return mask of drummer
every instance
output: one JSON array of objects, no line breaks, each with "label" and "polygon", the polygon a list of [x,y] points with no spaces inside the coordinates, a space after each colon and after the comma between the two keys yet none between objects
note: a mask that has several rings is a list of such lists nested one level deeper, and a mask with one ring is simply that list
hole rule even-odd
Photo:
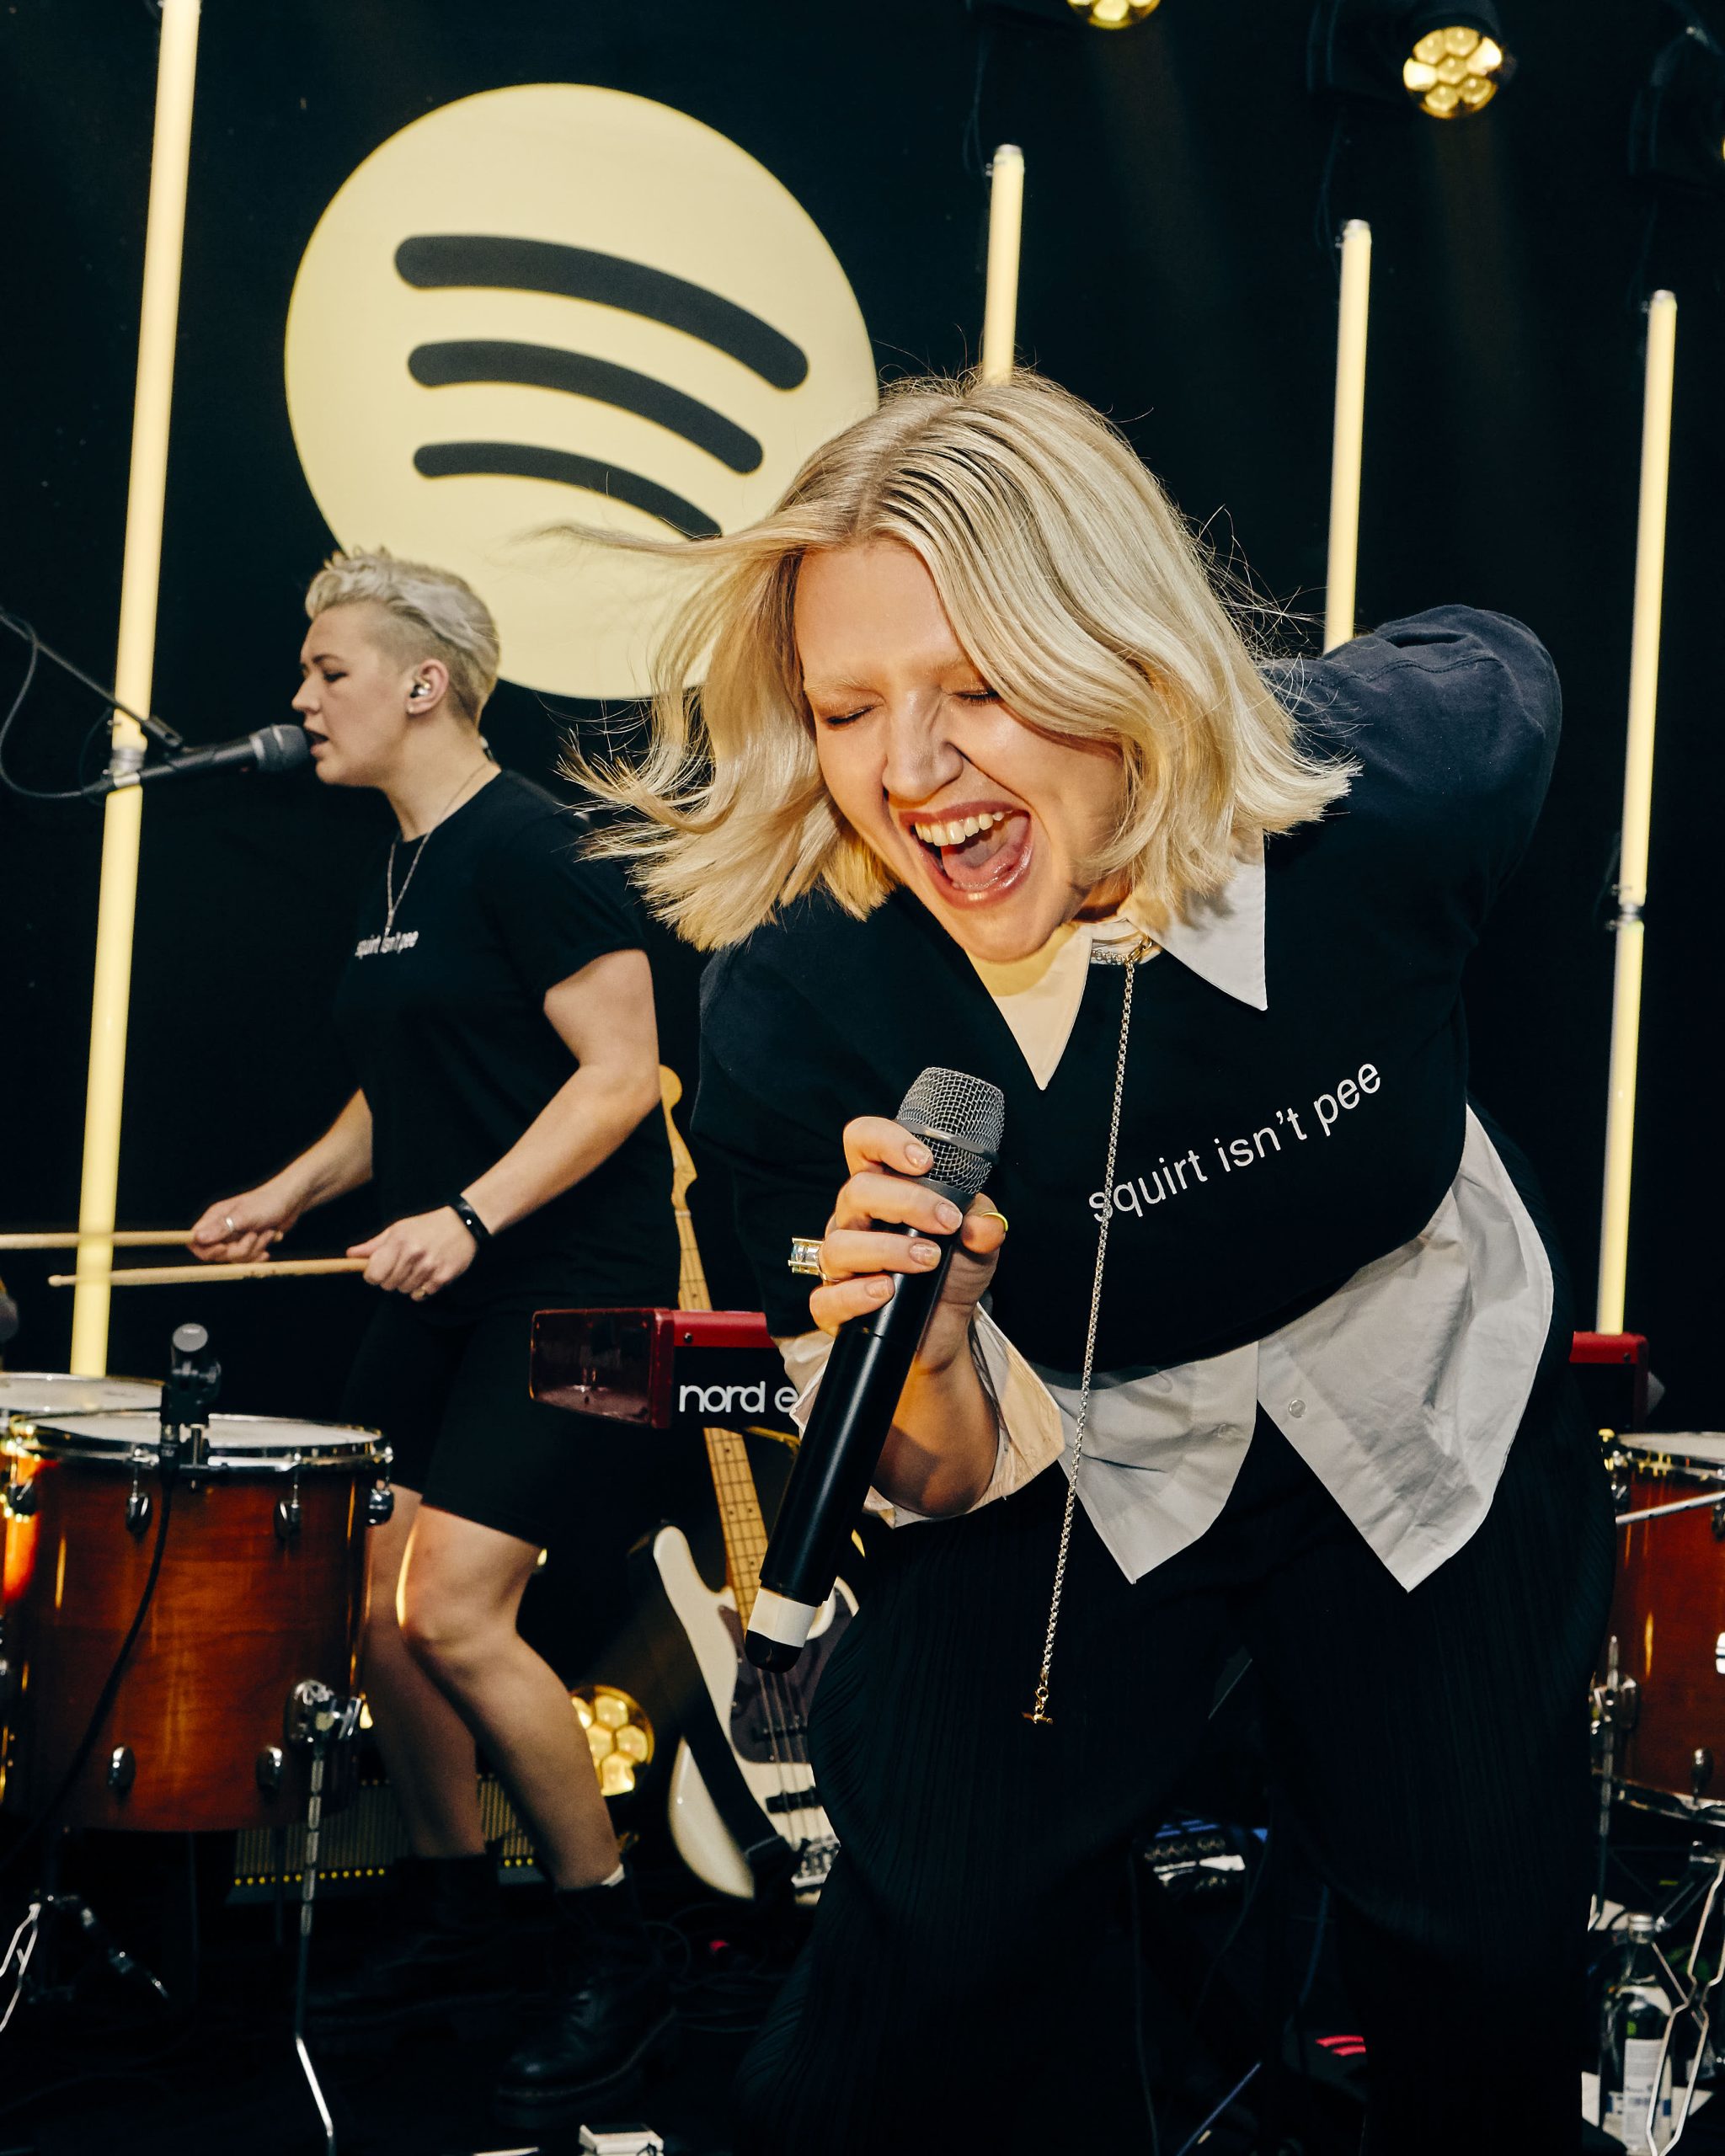
[{"label": "drummer", "polygon": [[267,1252],[307,1210],[370,1182],[385,1226],[351,1250],[382,1297],[352,1368],[343,1417],[381,1430],[393,1447],[400,1497],[392,1522],[375,1533],[363,1673],[377,1737],[414,1852],[401,1924],[349,1978],[316,1994],[313,2011],[323,2041],[385,2039],[494,2004],[510,1981],[498,1881],[480,1823],[475,1740],[501,1775],[555,1889],[551,2014],[510,2059],[499,2095],[504,2111],[538,2124],[628,2073],[668,2026],[670,1996],[563,1682],[516,1631],[517,1610],[550,1524],[606,1470],[602,1454],[573,1444],[569,1420],[528,1397],[529,1313],[543,1305],[674,1304],[678,1258],[660,1097],[654,996],[638,920],[619,873],[579,857],[569,817],[548,794],[491,760],[479,723],[499,670],[499,639],[488,608],[459,577],[379,552],[337,554],[312,583],[296,697],[322,783],[382,792],[400,827],[369,876],[334,1014],[358,1086],[329,1129],[259,1187],[211,1203],[192,1231],[200,1258],[249,1260]]}]

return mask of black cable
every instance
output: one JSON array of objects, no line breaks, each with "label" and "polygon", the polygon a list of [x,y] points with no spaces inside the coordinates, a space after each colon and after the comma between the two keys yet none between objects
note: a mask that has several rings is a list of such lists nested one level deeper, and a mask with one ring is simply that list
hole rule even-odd
[{"label": "black cable", "polygon": [[1268,1843],[1261,1849],[1258,1866],[1249,1879],[1242,1903],[1230,1929],[1211,1962],[1191,2010],[1191,2026],[1195,2038],[1199,2030],[1202,2012],[1215,1980],[1226,1958],[1236,1943],[1252,1908],[1258,1887],[1272,1860]]},{"label": "black cable", "polygon": [[147,1576],[134,1617],[104,1685],[72,1758],[47,1806],[0,1865],[0,1877],[10,1872],[51,1823],[67,1799],[88,1759],[117,1696],[120,1685],[154,1598],[162,1568],[174,1485],[173,1475],[165,1470],[162,1476],[156,1534]]},{"label": "black cable", "polygon": [[184,737],[153,713],[136,712],[120,701],[112,686],[89,675],[37,636],[30,625],[3,606],[0,606],[0,624],[35,643],[41,654],[103,701],[106,708],[131,718],[165,749],[178,750],[186,746]]},{"label": "black cable", "polygon": [[1332,207],[1332,187],[1336,168],[1344,141],[1348,109],[1344,104],[1338,102],[1323,164],[1314,210],[1312,231],[1315,245],[1330,264],[1339,290],[1340,270],[1339,258],[1337,253],[1338,234]]},{"label": "black cable", "polygon": [[1151,2156],[1160,2156],[1161,2142],[1152,2084],[1145,2047],[1142,1959],[1143,1952],[1139,1867],[1146,1859],[1136,1845],[1128,1849],[1128,1880],[1132,1924],[1132,2002],[1135,2051],[1141,2092],[1149,2129]]},{"label": "black cable", "polygon": [[[83,781],[82,773],[91,737],[116,712],[132,719],[146,733],[168,749],[185,745],[176,731],[152,716],[136,712],[120,702],[109,687],[93,678],[40,639],[31,624],[0,606],[0,624],[29,645],[29,657],[23,678],[0,724],[0,784],[20,798],[48,803],[93,799],[93,782]],[[103,709],[80,746],[78,762],[80,784],[72,789],[43,789],[28,786],[6,768],[5,745],[34,685],[40,659],[45,658],[102,700]]]},{"label": "black cable", "polygon": [[35,2105],[45,2097],[96,2084],[110,2083],[148,2084],[165,2095],[172,2094],[170,2084],[160,2076],[129,2068],[97,2067],[46,2084],[0,2106],[0,2119],[9,2119]]},{"label": "black cable", "polygon": [[964,171],[975,178],[986,177],[987,158],[983,145],[981,129],[982,109],[986,74],[993,47],[996,25],[985,18],[979,24],[977,52],[971,101],[962,140],[961,160]]}]

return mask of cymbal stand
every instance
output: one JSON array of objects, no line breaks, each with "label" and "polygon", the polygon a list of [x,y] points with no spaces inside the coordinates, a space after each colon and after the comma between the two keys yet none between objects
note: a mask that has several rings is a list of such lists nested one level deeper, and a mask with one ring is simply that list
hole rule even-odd
[{"label": "cymbal stand", "polygon": [[329,1687],[313,1678],[296,1685],[288,1705],[287,1734],[289,1743],[310,1751],[309,1780],[293,2012],[294,2047],[322,2125],[327,2156],[338,2156],[334,2124],[305,2041],[309,1956],[312,1930],[326,1770],[332,1753],[354,1741],[362,1702],[357,1694],[341,1700]]}]

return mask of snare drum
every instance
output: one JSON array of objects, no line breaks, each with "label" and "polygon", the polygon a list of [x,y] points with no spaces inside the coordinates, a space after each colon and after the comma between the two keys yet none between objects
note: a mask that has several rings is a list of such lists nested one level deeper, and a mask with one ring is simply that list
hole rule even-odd
[{"label": "snare drum", "polygon": [[67,1374],[0,1371],[0,1425],[17,1417],[53,1421],[59,1416],[156,1409],[163,1390],[159,1384],[129,1379],[80,1377]]},{"label": "snare drum", "polygon": [[[228,1829],[285,1823],[303,1810],[305,1766],[285,1737],[289,1697],[302,1679],[319,1679],[342,1697],[352,1692],[365,1597],[366,1534],[389,1455],[374,1433],[339,1426],[232,1415],[210,1417],[206,1455],[182,1466],[174,1490],[157,1592],[113,1705],[61,1816],[69,1824],[162,1831]],[[157,1415],[135,1409],[11,1417],[7,1453],[3,1801],[8,1808],[37,1813],[51,1798],[75,1753],[143,1595],[163,1502]]]},{"label": "snare drum", "polygon": [[[1616,1732],[1615,1773],[1622,1779],[1627,1800],[1652,1809],[1689,1812],[1696,1802],[1725,1802],[1725,1772],[1715,1777],[1715,1761],[1725,1762],[1725,1434],[1701,1433],[1612,1438],[1608,1460],[1618,1501],[1618,1573],[1598,1694]],[[1633,1515],[1657,1511],[1662,1515],[1637,1522]]]}]

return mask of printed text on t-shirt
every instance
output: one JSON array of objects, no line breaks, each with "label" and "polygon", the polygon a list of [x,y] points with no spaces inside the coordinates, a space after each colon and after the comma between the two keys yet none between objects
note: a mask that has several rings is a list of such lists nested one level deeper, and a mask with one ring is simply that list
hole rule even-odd
[{"label": "printed text on t-shirt", "polygon": [[[1277,1108],[1269,1120],[1245,1137],[1211,1138],[1207,1156],[1194,1145],[1170,1161],[1165,1155],[1146,1172],[1115,1185],[1112,1196],[1113,1210],[1144,1217],[1146,1209],[1230,1174],[1244,1173],[1280,1155],[1284,1150],[1310,1141],[1314,1133],[1327,1139],[1341,1120],[1381,1088],[1381,1077],[1375,1065],[1365,1064],[1355,1076],[1342,1079],[1332,1091],[1319,1092],[1308,1111],[1292,1106]],[[1109,1214],[1109,1194],[1101,1190],[1090,1197],[1089,1203],[1099,1223]]]}]

